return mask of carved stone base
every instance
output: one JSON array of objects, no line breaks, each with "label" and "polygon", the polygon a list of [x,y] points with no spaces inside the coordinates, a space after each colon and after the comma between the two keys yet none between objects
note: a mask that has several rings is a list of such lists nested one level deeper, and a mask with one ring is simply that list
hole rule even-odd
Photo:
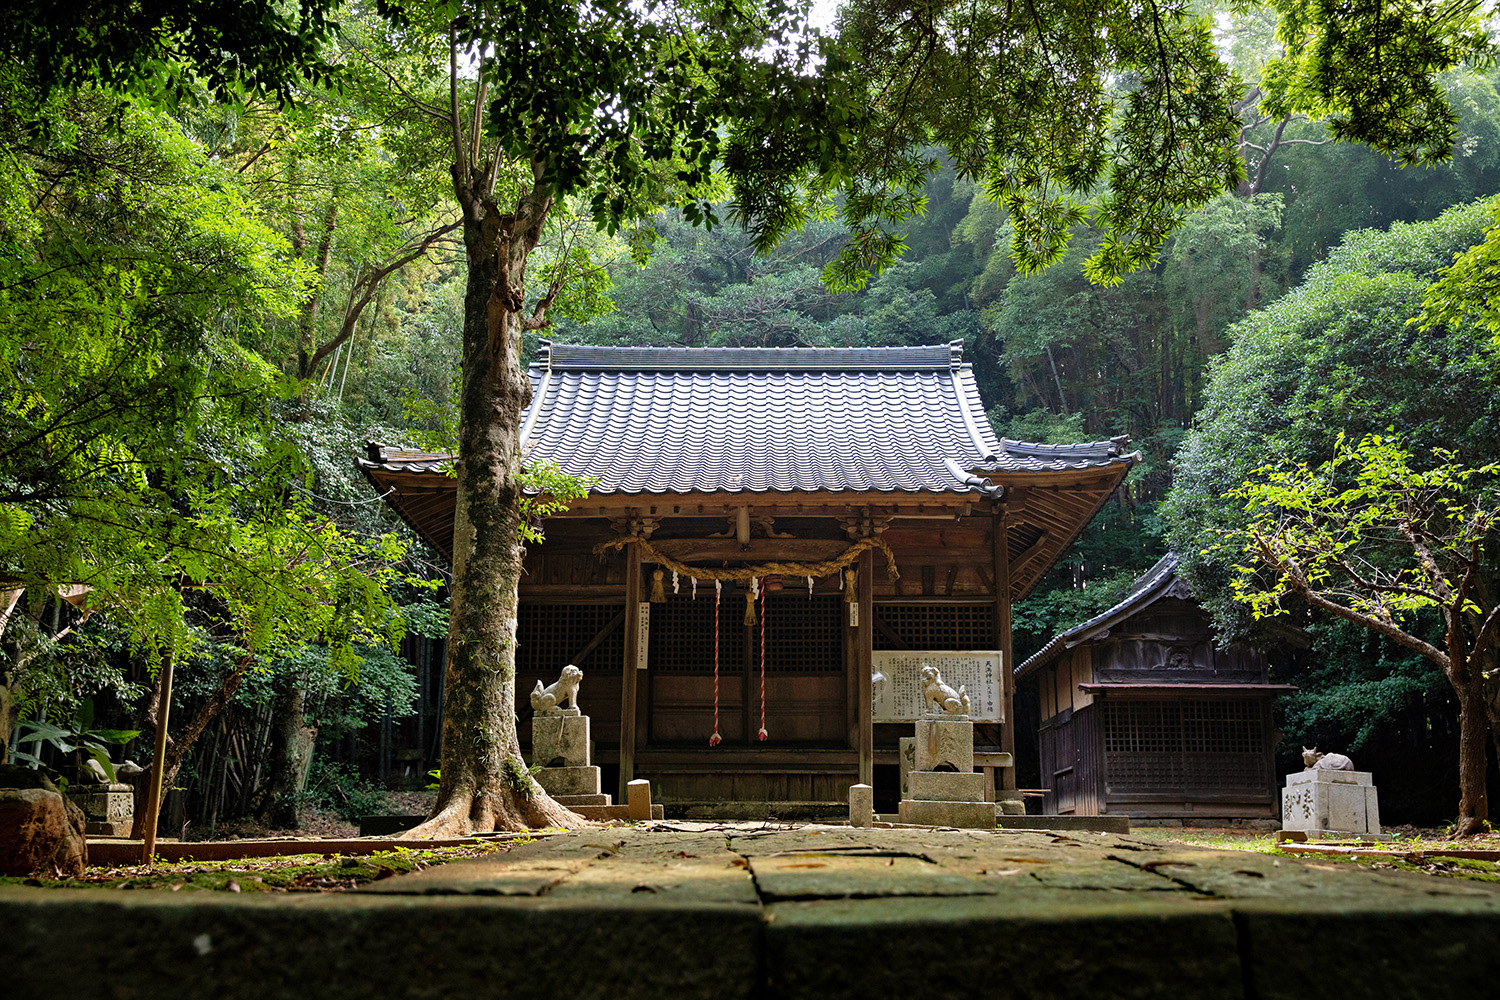
[{"label": "carved stone base", "polygon": [[934,771],[950,769],[962,773],[972,772],[974,768],[973,723],[966,718],[935,718],[916,721],[914,742],[915,760],[915,771]]},{"label": "carved stone base", "polygon": [[595,795],[601,793],[601,771],[596,765],[584,767],[553,767],[540,769],[534,775],[538,783],[551,795]]},{"label": "carved stone base", "polygon": [[943,826],[970,829],[994,829],[996,825],[996,807],[994,803],[978,802],[954,802],[907,800],[901,802],[899,808],[899,819],[901,823],[935,826]]},{"label": "carved stone base", "polygon": [[578,715],[539,715],[533,716],[532,727],[533,763],[541,763],[545,767],[588,767],[591,763],[590,730],[590,717]]},{"label": "carved stone base", "polygon": [[965,773],[915,770],[909,773],[908,799],[913,800],[961,802],[985,802],[984,787],[985,774],[980,773]]},{"label": "carved stone base", "polygon": [[125,837],[129,835],[134,815],[134,791],[132,786],[124,783],[106,784],[92,784],[74,783],[68,787],[68,798],[83,811],[86,819],[86,835]]},{"label": "carved stone base", "polygon": [[1375,834],[1381,832],[1377,791],[1372,782],[1373,775],[1369,772],[1330,770],[1310,770],[1289,774],[1282,798],[1282,825],[1284,830],[1296,830],[1323,835],[1333,832],[1344,834]]}]

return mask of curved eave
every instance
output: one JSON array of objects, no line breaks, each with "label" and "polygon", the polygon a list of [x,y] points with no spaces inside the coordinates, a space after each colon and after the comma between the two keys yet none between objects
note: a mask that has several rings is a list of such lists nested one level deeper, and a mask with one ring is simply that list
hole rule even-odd
[{"label": "curved eave", "polygon": [[372,486],[415,533],[440,553],[451,566],[453,557],[453,537],[457,482],[438,467],[416,469],[368,461],[356,458],[356,464]]},{"label": "curved eave", "polygon": [[1099,512],[1140,457],[1139,451],[1114,458],[1108,465],[1054,470],[988,472],[983,474],[989,481],[1005,489],[1005,508],[1009,517],[1008,546],[1011,568],[1011,601],[1019,601],[1029,594],[1039,580]]},{"label": "curved eave", "polygon": [[[1109,464],[1066,469],[987,472],[974,477],[1005,487],[1004,500],[1010,526],[1008,533],[1012,600],[1022,599],[1095,516],[1138,459],[1138,453],[1115,457]],[[849,490],[795,491],[740,491],[705,493],[594,491],[572,504],[574,516],[610,516],[627,508],[649,506],[728,508],[778,503],[835,509],[859,505],[891,505],[916,509],[926,506],[987,513],[991,497],[982,489],[955,481],[952,490],[869,491]],[[383,463],[358,458],[359,469],[409,526],[451,562],[457,481],[445,473],[448,456],[406,453]]]}]

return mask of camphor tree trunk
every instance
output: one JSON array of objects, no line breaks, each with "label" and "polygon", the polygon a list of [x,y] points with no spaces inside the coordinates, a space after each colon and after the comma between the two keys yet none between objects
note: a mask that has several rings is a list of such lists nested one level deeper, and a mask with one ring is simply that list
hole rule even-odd
[{"label": "camphor tree trunk", "polygon": [[469,269],[464,310],[464,343],[453,564],[440,763],[440,791],[432,817],[406,835],[412,837],[460,835],[478,831],[580,825],[582,819],[550,798],[530,775],[521,756],[515,714],[515,665],[518,586],[522,569],[520,420],[532,392],[520,364],[522,326],[541,324],[552,297],[544,298],[530,317],[522,317],[527,258],[539,239],[553,200],[542,188],[543,164],[533,164],[534,186],[520,194],[514,214],[500,214],[494,198],[488,165],[454,171],[455,192],[464,210],[464,239]]}]

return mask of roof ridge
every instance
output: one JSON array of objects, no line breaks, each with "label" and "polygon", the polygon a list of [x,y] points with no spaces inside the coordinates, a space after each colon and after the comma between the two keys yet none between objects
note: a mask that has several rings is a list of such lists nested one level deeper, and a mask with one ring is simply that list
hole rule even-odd
[{"label": "roof ridge", "polygon": [[546,370],[665,370],[688,371],[734,370],[761,371],[799,370],[878,371],[905,370],[956,371],[965,367],[962,358],[962,340],[933,345],[878,347],[665,347],[564,344],[543,340],[531,367]]}]

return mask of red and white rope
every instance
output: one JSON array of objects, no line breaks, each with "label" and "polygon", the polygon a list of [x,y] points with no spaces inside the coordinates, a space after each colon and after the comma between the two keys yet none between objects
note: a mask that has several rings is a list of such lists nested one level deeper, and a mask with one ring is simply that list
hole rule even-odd
[{"label": "red and white rope", "polygon": [[719,731],[720,667],[720,599],[722,591],[722,582],[716,580],[715,621],[714,680],[714,723],[713,732],[708,741],[710,746],[716,746],[723,741]]},{"label": "red and white rope", "polygon": [[765,642],[766,607],[766,591],[762,587],[760,597],[761,608],[760,613],[760,727],[758,733],[759,740],[765,742],[768,738],[768,732],[766,728],[766,691]]}]

